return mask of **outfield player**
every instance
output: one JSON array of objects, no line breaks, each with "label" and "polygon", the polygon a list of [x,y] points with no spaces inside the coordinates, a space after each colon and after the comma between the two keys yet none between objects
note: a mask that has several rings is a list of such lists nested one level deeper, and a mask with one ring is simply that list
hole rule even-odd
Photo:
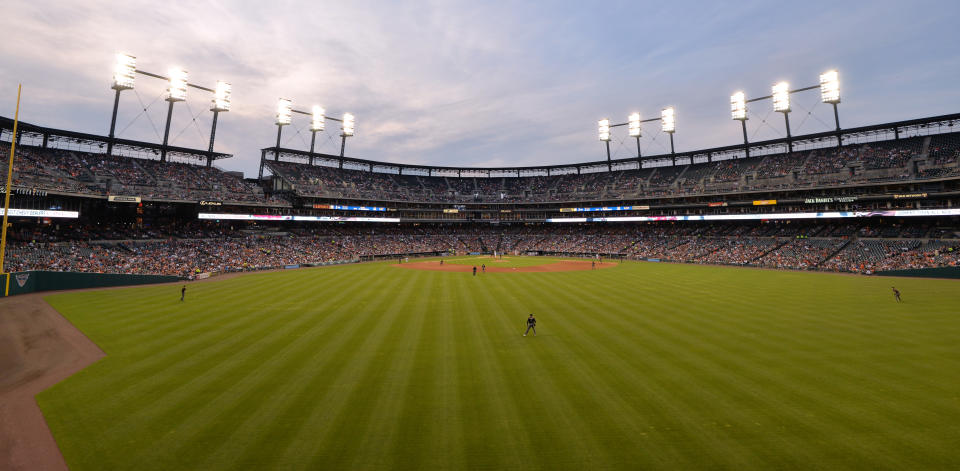
[{"label": "outfield player", "polygon": [[184,301],[186,288],[186,285],[183,285],[181,291],[181,297],[180,301]]},{"label": "outfield player", "polygon": [[898,303],[901,302],[901,293],[895,287],[891,287],[896,300]]},{"label": "outfield player", "polygon": [[527,336],[527,332],[528,334],[532,328],[534,335],[535,336],[537,336],[535,327],[536,325],[536,320],[534,316],[535,315],[531,313],[528,318],[526,322],[527,328],[523,336]]}]

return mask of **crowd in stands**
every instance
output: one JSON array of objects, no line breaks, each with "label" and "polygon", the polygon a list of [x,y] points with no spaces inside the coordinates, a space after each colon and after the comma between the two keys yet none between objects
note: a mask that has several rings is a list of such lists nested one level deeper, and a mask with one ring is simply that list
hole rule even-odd
[{"label": "crowd in stands", "polygon": [[[792,188],[806,188],[916,179],[960,177],[960,133],[954,133],[821,149],[673,166],[664,166],[608,172],[605,167],[574,173],[518,177],[508,176],[456,176],[404,175],[369,171],[370,167],[345,168],[280,161],[266,161],[268,169],[291,185],[295,192],[303,196],[380,200],[463,203],[482,202],[590,201],[675,195],[691,195]],[[14,185],[22,188],[83,194],[140,196],[147,199],[183,201],[213,200],[227,202],[289,206],[289,202],[278,195],[265,195],[262,188],[228,172],[199,165],[62,150],[22,146],[15,161]],[[0,144],[0,153],[9,147]]]},{"label": "crowd in stands", "polygon": [[752,224],[666,224],[520,225],[499,227],[482,225],[381,225],[371,224],[275,227],[249,226],[233,227],[221,224],[195,222],[154,226],[82,224],[16,226],[11,230],[7,258],[8,271],[41,270],[174,275],[188,277],[204,272],[233,272],[305,264],[421,254],[456,254],[479,253],[589,255],[600,254],[607,257],[763,267],[781,269],[819,270],[866,273],[889,270],[951,266],[960,267],[960,232],[956,228],[916,224],[857,225],[846,223],[807,225],[782,223]]},{"label": "crowd in stands", "polygon": [[465,202],[582,201],[647,197],[651,196],[713,194],[752,190],[807,188],[916,179],[941,178],[959,175],[960,134],[947,134],[928,137],[916,137],[846,146],[841,149],[829,148],[709,162],[609,171],[604,167],[576,173],[548,176],[504,177],[402,175],[280,161],[267,161],[267,167],[294,186],[296,192],[305,196],[435,202]]},{"label": "crowd in stands", "polygon": [[[240,177],[216,168],[177,162],[163,162],[153,160],[26,146],[19,146],[14,161],[13,186],[21,188],[100,196],[113,195],[139,196],[146,199],[184,201],[214,200],[224,202],[282,205],[290,206],[287,201],[278,197],[267,197],[259,186],[245,181]],[[9,145],[0,143],[0,151],[6,156],[9,152]]]}]

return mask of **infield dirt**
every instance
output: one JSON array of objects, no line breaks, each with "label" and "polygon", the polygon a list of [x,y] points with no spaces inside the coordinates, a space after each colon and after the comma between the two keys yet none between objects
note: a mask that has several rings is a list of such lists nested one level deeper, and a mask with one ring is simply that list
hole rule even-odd
[{"label": "infield dirt", "polygon": [[[486,273],[516,273],[549,272],[581,271],[593,269],[592,261],[584,260],[564,260],[554,263],[540,265],[517,267],[486,266]],[[448,263],[441,265],[439,261],[424,261],[422,262],[413,262],[393,265],[401,268],[436,271],[459,272],[471,272],[473,268],[471,265],[467,265]],[[595,265],[597,269],[616,267],[616,263],[608,262],[602,262]]]}]

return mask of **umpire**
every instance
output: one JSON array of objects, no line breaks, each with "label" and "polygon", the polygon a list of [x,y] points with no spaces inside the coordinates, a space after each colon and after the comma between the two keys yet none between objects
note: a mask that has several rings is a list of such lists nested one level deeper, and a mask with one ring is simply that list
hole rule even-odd
[{"label": "umpire", "polygon": [[528,318],[526,322],[527,328],[523,336],[527,336],[527,332],[528,334],[532,328],[534,335],[535,337],[536,335],[536,330],[535,328],[536,324],[536,320],[534,316],[535,315],[531,313]]}]

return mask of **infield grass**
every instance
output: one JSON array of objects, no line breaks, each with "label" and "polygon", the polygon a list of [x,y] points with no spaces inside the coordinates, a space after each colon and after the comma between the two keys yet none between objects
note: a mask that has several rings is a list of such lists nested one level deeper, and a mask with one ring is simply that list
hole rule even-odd
[{"label": "infield grass", "polygon": [[[489,273],[475,277],[465,273],[406,270],[383,263],[266,273],[189,285],[186,302],[179,302],[179,285],[54,294],[45,298],[107,353],[104,359],[38,396],[41,407],[71,470],[144,469],[364,469],[955,469],[960,455],[960,282],[940,280],[899,279],[634,262],[603,270],[550,273]],[[521,337],[527,313],[537,313],[539,337]],[[902,290],[904,303],[894,303],[890,285]]]}]

